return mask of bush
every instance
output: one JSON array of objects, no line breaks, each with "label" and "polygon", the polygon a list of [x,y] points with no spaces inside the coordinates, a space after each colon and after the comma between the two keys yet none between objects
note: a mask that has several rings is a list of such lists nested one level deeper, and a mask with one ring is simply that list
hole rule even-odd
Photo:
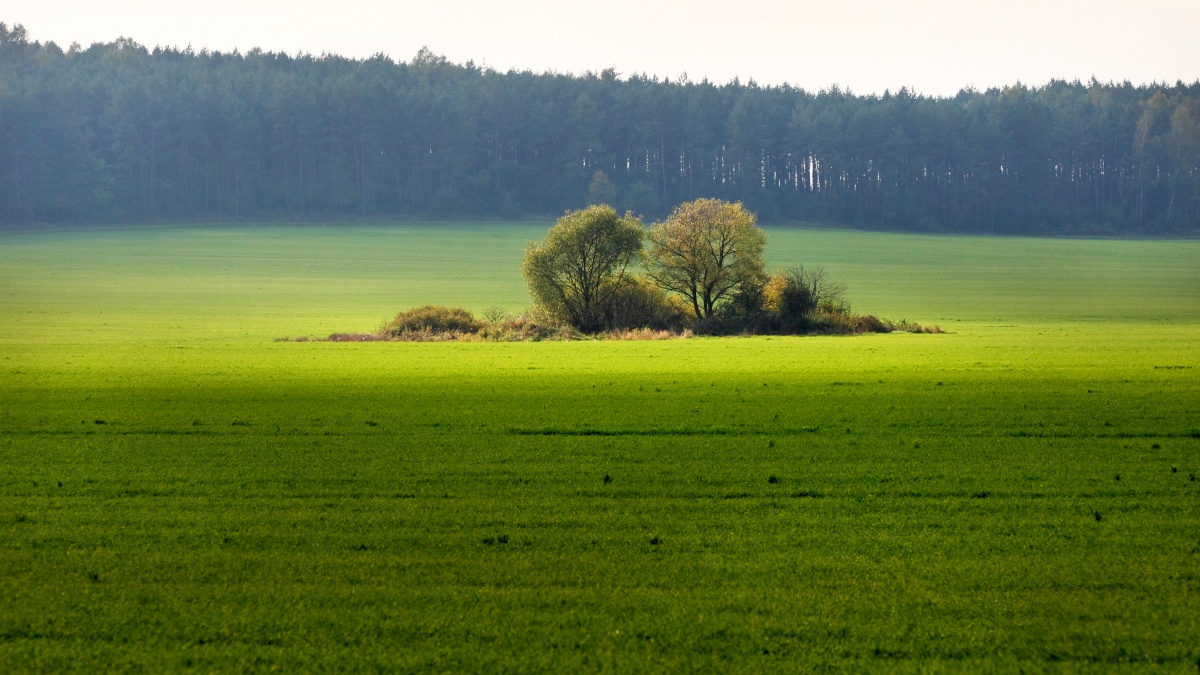
[{"label": "bush", "polygon": [[774,329],[784,333],[800,333],[811,329],[817,305],[816,298],[806,281],[803,269],[795,269],[775,273],[763,289],[763,307],[770,314]]},{"label": "bush", "polygon": [[485,310],[483,315],[485,320],[490,323],[495,324],[511,321],[514,317],[504,308],[499,306],[492,306]]},{"label": "bush", "polygon": [[893,331],[893,327],[886,322],[872,315],[866,315],[857,317],[857,332],[862,333],[885,333]]},{"label": "bush", "polygon": [[460,336],[454,339],[475,340],[493,342],[515,342],[553,340],[571,340],[580,338],[582,334],[572,327],[560,325],[536,313],[513,316],[506,313],[495,320],[490,320],[482,325],[476,333]]},{"label": "bush", "polygon": [[394,319],[383,327],[381,331],[386,337],[401,338],[414,334],[445,335],[459,335],[476,333],[482,326],[466,309],[427,305],[398,313]]},{"label": "bush", "polygon": [[673,331],[677,332],[683,329],[688,320],[688,310],[677,297],[668,295],[644,277],[629,277],[622,281],[613,294],[612,312],[608,322],[611,328],[618,331],[632,329],[647,329]]},{"label": "bush", "polygon": [[727,302],[718,307],[712,316],[697,319],[694,324],[694,329],[697,334],[708,335],[746,335],[767,334],[775,332],[775,320],[773,314],[765,306],[766,282],[760,279],[752,279],[741,285],[731,296]]}]

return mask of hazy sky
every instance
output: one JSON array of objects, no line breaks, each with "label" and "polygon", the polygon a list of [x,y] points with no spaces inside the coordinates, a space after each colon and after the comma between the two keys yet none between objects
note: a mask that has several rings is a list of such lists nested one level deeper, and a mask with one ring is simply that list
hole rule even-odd
[{"label": "hazy sky", "polygon": [[791,83],[815,91],[835,83],[861,94],[906,86],[926,94],[951,95],[969,84],[981,89],[1020,81],[1034,85],[1056,79],[1192,82],[1200,78],[1200,0],[611,0],[584,2],[537,0],[340,0],[336,2],[301,0],[5,0],[0,6],[0,22],[24,24],[33,39],[85,45],[124,36],[143,44],[245,51],[256,46],[270,51],[332,53],[359,58],[381,52],[407,62],[423,45],[455,62],[475,61],[503,71],[512,68],[576,73],[613,67],[622,72],[725,82],[735,77],[765,84]]}]

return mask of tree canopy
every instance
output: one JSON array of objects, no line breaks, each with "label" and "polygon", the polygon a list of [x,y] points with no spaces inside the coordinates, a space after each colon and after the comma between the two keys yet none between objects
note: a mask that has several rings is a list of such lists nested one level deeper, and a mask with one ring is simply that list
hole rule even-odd
[{"label": "tree canopy", "polygon": [[645,261],[648,276],[664,290],[680,294],[691,307],[696,318],[711,318],[720,304],[729,300],[733,293],[748,284],[762,284],[766,279],[762,256],[766,237],[756,223],[756,216],[739,203],[730,203],[715,199],[699,199],[677,206],[664,222],[653,225],[646,236],[650,245]]},{"label": "tree canopy", "polygon": [[594,205],[581,210],[568,213],[559,219],[543,241],[527,247],[522,267],[522,272],[535,303],[555,319],[586,332],[592,332],[609,327],[617,294],[624,280],[627,267],[636,260],[642,247],[643,224],[630,214],[620,217],[610,205]]},{"label": "tree canopy", "polygon": [[382,216],[507,216],[559,213],[597,200],[650,217],[661,217],[676,203],[706,197],[742,202],[762,217],[825,221],[873,228],[1024,234],[1053,233],[1149,234],[1190,232],[1200,228],[1200,83],[1146,84],[1054,81],[1042,86],[963,91],[951,98],[923,97],[907,90],[862,96],[834,87],[816,93],[786,86],[662,79],[604,71],[577,76],[498,70],[451,62],[425,50],[406,63],[380,56],[359,60],[327,55],[147,48],[127,39],[67,49],[34,41],[22,26],[0,26],[0,223],[157,219]]},{"label": "tree canopy", "polygon": [[[542,242],[528,246],[522,267],[534,304],[534,313],[523,321],[590,334],[615,331],[618,337],[704,334],[715,335],[891,332],[941,332],[939,328],[852,314],[845,295],[846,287],[830,278],[824,268],[793,268],[768,277],[763,264],[764,232],[756,225],[756,216],[739,203],[703,198],[678,205],[664,221],[653,225],[646,236],[650,249],[643,250],[643,224],[629,213],[621,219],[610,205],[595,205],[563,215]],[[494,325],[480,333],[507,339],[517,326]],[[629,266],[639,258],[645,274],[628,273]],[[412,310],[426,322],[432,307]],[[456,311],[442,308],[438,316]]]}]

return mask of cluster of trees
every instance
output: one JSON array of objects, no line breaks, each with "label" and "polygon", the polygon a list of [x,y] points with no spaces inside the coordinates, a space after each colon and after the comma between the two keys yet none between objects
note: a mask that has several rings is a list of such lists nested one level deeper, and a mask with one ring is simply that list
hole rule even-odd
[{"label": "cluster of trees", "polygon": [[[535,314],[554,324],[567,325],[584,333],[641,328],[723,334],[740,333],[883,330],[893,328],[875,319],[853,316],[844,300],[844,287],[829,280],[823,269],[807,270],[800,268],[767,275],[762,256],[766,239],[753,214],[740,204],[705,197],[677,206],[664,221],[646,228],[631,212],[622,217],[609,205],[595,205],[563,215],[542,242],[528,246],[521,269],[535,304]],[[641,275],[631,271],[640,266]]]},{"label": "cluster of trees", "polygon": [[768,275],[763,262],[765,235],[757,225],[757,216],[742,205],[708,197],[677,205],[664,220],[647,227],[629,211],[622,217],[612,206],[601,204],[563,214],[541,242],[528,245],[521,268],[534,304],[532,310],[515,317],[499,306],[488,309],[481,320],[461,307],[427,305],[403,310],[373,333],[334,333],[326,339],[334,342],[397,341],[532,341],[597,336],[621,339],[666,339],[695,333],[717,335],[890,332],[895,331],[939,333],[941,328],[853,314],[845,298],[845,287],[831,280],[824,269],[798,267]]},{"label": "cluster of trees", "polygon": [[470,63],[459,65],[424,50],[404,64],[380,55],[365,60],[251,51],[245,53],[144,47],[126,38],[85,48],[32,41],[23,27],[0,25],[0,222],[207,218],[546,214],[597,202],[659,218],[674,204],[704,196],[742,202],[765,217],[816,220],[882,228],[1009,233],[1161,233],[1194,231],[1200,222],[1200,82],[1167,86],[1068,82],[963,92],[952,98],[931,98],[908,91],[858,97],[835,87],[814,94],[794,87],[621,76],[611,70],[579,76],[496,71]]}]

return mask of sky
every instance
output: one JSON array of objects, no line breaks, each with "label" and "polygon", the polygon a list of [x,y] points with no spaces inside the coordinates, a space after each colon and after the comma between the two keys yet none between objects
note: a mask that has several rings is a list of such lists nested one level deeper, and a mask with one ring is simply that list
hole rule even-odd
[{"label": "sky", "polygon": [[0,6],[0,22],[24,25],[33,40],[86,45],[127,37],[145,45],[229,51],[250,49],[366,58],[379,53],[407,62],[424,46],[458,64],[470,61],[502,71],[512,69],[580,74],[614,67],[622,76],[637,74],[725,83],[735,78],[765,85],[791,84],[814,92],[835,85],[862,95],[906,88],[926,95],[951,96],[967,86],[980,89],[1017,83],[1040,85],[1052,79],[1175,83],[1200,80],[1200,0],[611,0],[584,2],[540,0],[203,0],[5,0]]}]

